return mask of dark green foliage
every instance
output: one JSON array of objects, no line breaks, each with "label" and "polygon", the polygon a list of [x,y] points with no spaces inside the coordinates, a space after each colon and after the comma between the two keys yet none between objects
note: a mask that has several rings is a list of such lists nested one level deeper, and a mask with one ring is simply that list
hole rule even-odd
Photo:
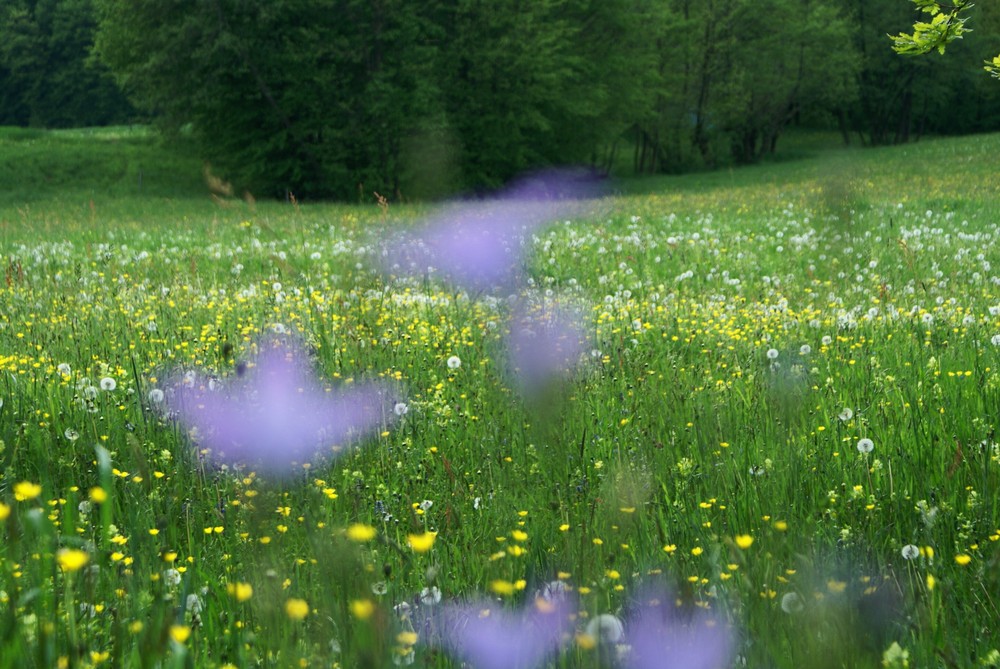
[{"label": "dark green foliage", "polygon": [[[333,197],[347,200],[406,199],[493,188],[524,170],[554,164],[583,163],[609,170],[622,164],[630,148],[635,172],[660,172],[756,161],[773,153],[783,132],[792,124],[839,128],[846,142],[856,135],[873,144],[903,141],[919,133],[991,129],[1000,119],[1000,99],[971,74],[977,60],[950,48],[947,62],[904,60],[892,52],[886,34],[909,26],[913,11],[898,0],[660,0],[441,0],[417,4],[403,0],[95,0],[99,22],[97,51],[135,102],[154,116],[167,134],[190,130],[215,171],[259,196]],[[976,54],[996,48],[996,21],[977,16]],[[954,108],[967,109],[967,119],[955,122]]]},{"label": "dark green foliage", "polygon": [[129,121],[135,112],[118,89],[104,65],[89,59],[96,23],[91,0],[7,0],[0,8],[0,124],[48,127],[65,127],[99,125]]}]

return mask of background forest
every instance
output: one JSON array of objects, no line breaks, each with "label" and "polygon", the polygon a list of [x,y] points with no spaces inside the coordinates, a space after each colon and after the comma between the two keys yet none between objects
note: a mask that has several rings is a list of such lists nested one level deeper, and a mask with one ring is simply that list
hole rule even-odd
[{"label": "background forest", "polygon": [[0,125],[64,127],[153,121],[170,138],[186,137],[218,174],[257,196],[372,200],[374,191],[394,199],[412,199],[494,187],[526,169],[553,164],[589,164],[603,171],[676,172],[757,161],[773,153],[784,132],[795,126],[839,131],[844,142],[871,145],[910,141],[923,135],[978,132],[1000,128],[1000,87],[982,72],[983,61],[1000,51],[1000,7],[986,2],[972,10],[974,33],[941,56],[905,59],[893,53],[888,35],[909,29],[917,15],[911,3],[895,0],[437,0],[418,2],[401,0],[8,0],[0,11]]}]

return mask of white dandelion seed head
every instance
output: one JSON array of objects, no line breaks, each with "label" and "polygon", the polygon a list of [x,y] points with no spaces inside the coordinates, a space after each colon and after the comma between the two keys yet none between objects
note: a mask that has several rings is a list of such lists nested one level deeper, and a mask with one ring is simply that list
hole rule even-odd
[{"label": "white dandelion seed head", "polygon": [[832,337],[828,335],[824,335],[821,339],[821,344],[824,346],[828,346],[833,343],[831,342],[833,341]]},{"label": "white dandelion seed head", "polygon": [[457,355],[453,355],[447,359],[447,367],[451,370],[456,370],[460,368],[462,363],[461,359]]},{"label": "white dandelion seed head", "polygon": [[850,421],[853,417],[854,413],[852,409],[848,407],[846,407],[839,413],[838,417],[841,421],[846,422]]},{"label": "white dandelion seed head", "polygon": [[419,508],[425,512],[429,510],[433,505],[435,503],[431,500],[425,499],[419,503]]},{"label": "white dandelion seed head", "polygon": [[863,454],[867,454],[871,452],[874,448],[874,443],[871,439],[867,438],[863,438],[858,441],[857,446],[858,451]]},{"label": "white dandelion seed head", "polygon": [[65,376],[69,376],[72,370],[70,365],[64,362],[57,365],[57,370],[61,375]]},{"label": "white dandelion seed head", "polygon": [[918,557],[920,553],[919,549],[916,545],[912,544],[907,544],[902,548],[901,553],[902,557],[907,560],[912,560]]},{"label": "white dandelion seed head", "polygon": [[766,355],[769,360],[776,360],[779,355],[779,350],[772,348],[767,351]]},{"label": "white dandelion seed head", "polygon": [[105,391],[113,391],[117,388],[117,384],[116,380],[112,377],[105,377],[100,380],[100,388]]},{"label": "white dandelion seed head", "polygon": [[803,344],[799,349],[800,355],[805,356],[811,354],[812,350],[810,344]]},{"label": "white dandelion seed head", "polygon": [[72,442],[76,441],[79,437],[79,433],[75,429],[71,428],[67,428],[64,432],[64,437],[68,440]]},{"label": "white dandelion seed head", "polygon": [[424,587],[419,596],[419,602],[425,606],[432,606],[437,604],[441,601],[442,595],[440,589],[436,586]]},{"label": "white dandelion seed head", "polygon": [[155,388],[149,391],[148,396],[149,401],[155,404],[163,403],[164,398],[164,391],[158,388]]},{"label": "white dandelion seed head", "polygon": [[801,612],[804,608],[804,603],[801,596],[795,592],[789,592],[784,595],[781,600],[781,607],[784,612],[788,614],[795,614]]},{"label": "white dandelion seed head", "polygon": [[396,416],[401,417],[408,413],[408,405],[404,402],[397,402],[393,408],[393,412]]},{"label": "white dandelion seed head", "polygon": [[1000,334],[995,334],[991,339],[991,341],[992,345],[1000,347]]},{"label": "white dandelion seed head", "polygon": [[624,635],[624,626],[621,620],[614,615],[605,613],[592,618],[588,623],[586,629],[586,634],[596,640],[602,645],[608,645],[617,643]]}]

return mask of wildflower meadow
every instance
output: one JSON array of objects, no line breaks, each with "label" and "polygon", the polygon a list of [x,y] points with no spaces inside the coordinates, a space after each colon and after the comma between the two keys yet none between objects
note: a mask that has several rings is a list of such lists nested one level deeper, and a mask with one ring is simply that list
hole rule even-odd
[{"label": "wildflower meadow", "polygon": [[467,667],[471,669],[1000,666],[1000,194],[996,182],[1000,136],[990,135],[859,152],[833,151],[753,168],[583,186],[569,171],[542,175],[484,199],[441,205],[348,206],[75,191],[0,202],[0,667]]}]

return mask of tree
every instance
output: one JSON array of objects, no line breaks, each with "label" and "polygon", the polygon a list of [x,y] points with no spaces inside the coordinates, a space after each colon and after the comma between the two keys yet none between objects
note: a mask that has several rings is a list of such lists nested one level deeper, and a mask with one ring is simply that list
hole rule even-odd
[{"label": "tree", "polygon": [[135,112],[118,89],[106,68],[89,57],[97,25],[91,0],[12,0],[0,10],[0,123],[49,127],[100,125],[129,120]]}]

